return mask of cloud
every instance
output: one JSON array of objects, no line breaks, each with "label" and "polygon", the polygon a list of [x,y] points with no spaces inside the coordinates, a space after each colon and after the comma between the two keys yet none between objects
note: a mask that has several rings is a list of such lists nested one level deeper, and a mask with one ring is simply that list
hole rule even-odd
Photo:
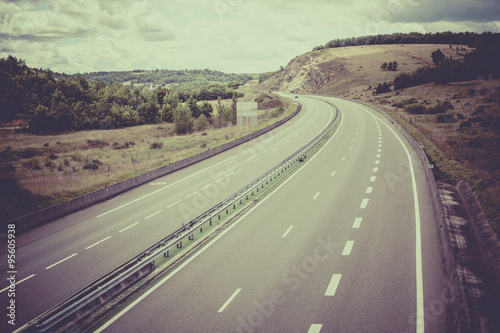
[{"label": "cloud", "polygon": [[230,72],[261,72],[275,70],[287,64],[292,58],[332,39],[366,35],[398,32],[473,31],[499,31],[497,0],[441,0],[437,1],[423,0],[315,0],[301,1],[279,0],[90,0],[22,0],[0,2],[0,58],[11,54],[25,60],[28,65],[69,73],[95,71],[167,68],[172,69],[207,68]]},{"label": "cloud", "polygon": [[409,22],[434,22],[438,21],[455,22],[477,22],[482,23],[500,20],[500,0],[440,0],[436,1],[426,0],[408,0],[404,2],[407,8],[400,14],[394,16],[394,21]]}]

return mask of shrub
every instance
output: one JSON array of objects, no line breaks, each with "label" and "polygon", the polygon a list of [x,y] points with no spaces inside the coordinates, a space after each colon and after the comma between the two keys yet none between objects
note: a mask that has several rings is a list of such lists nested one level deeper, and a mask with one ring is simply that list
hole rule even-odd
[{"label": "shrub", "polygon": [[209,122],[206,116],[204,115],[199,116],[194,122],[194,129],[197,131],[202,131],[206,129],[209,125]]},{"label": "shrub", "polygon": [[150,149],[161,149],[163,147],[163,143],[161,142],[154,142],[150,145]]},{"label": "shrub", "polygon": [[426,112],[426,108],[424,105],[420,104],[409,104],[404,107],[405,111],[411,114],[423,114]]},{"label": "shrub", "polygon": [[84,170],[96,170],[100,167],[99,166],[103,164],[100,160],[96,159],[95,159],[90,162],[85,164],[82,168]]}]

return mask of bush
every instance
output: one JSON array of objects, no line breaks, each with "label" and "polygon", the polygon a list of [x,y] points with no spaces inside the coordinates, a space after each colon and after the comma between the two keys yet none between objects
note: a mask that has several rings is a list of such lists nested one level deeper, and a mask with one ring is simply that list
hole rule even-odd
[{"label": "bush", "polygon": [[163,147],[163,143],[161,142],[154,142],[150,145],[150,149],[161,149]]},{"label": "bush", "polygon": [[426,112],[426,108],[424,105],[420,104],[409,104],[404,107],[405,111],[411,114],[423,114]]},{"label": "bush", "polygon": [[206,129],[209,125],[209,122],[206,116],[202,115],[194,121],[194,129],[197,131],[202,131]]},{"label": "bush", "polygon": [[99,166],[103,164],[100,160],[96,159],[90,162],[85,164],[82,168],[84,170],[96,170],[100,167]]}]

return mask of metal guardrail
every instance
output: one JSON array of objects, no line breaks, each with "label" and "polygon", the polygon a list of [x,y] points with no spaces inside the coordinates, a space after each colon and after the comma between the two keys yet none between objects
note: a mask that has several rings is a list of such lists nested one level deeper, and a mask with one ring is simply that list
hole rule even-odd
[{"label": "metal guardrail", "polygon": [[218,219],[224,212],[228,213],[230,208],[254,195],[254,191],[277,178],[294,164],[302,160],[319,148],[322,142],[329,138],[329,133],[335,129],[338,124],[339,110],[334,104],[323,100],[335,109],[335,116],[325,128],[314,138],[308,143],[274,167],[229,197],[161,240],[121,266],[77,292],[65,300],[26,324],[14,332],[49,332],[71,330],[77,322],[82,320],[101,308],[128,288],[152,272],[155,268],[155,261],[168,255],[169,251],[175,247],[182,247],[182,243],[186,238],[194,240],[194,233],[208,223],[211,225],[213,220]]}]

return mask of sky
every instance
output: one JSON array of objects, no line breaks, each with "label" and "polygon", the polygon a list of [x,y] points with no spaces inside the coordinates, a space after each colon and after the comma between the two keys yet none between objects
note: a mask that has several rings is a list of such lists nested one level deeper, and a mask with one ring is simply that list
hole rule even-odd
[{"label": "sky", "polygon": [[209,69],[232,73],[259,73],[276,70],[287,65],[291,59],[333,39],[399,32],[440,32],[445,31],[500,32],[500,0],[249,0],[0,0],[0,59],[12,55],[25,61],[28,66],[69,74],[99,71],[115,71],[141,69]]}]

